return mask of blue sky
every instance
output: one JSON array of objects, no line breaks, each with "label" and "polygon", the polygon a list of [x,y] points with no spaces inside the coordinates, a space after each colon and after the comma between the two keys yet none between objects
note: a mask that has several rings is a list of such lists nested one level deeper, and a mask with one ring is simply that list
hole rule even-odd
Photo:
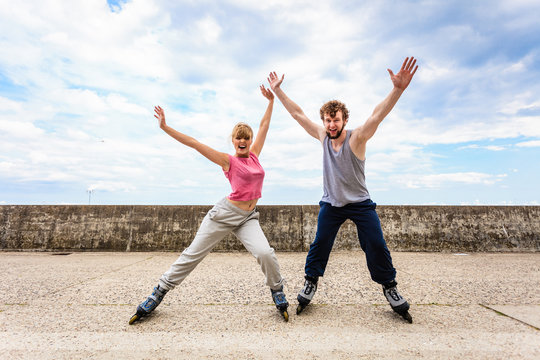
[{"label": "blue sky", "polygon": [[[0,204],[212,204],[229,193],[230,187],[220,168],[161,132],[153,115],[153,105],[164,107],[170,125],[223,152],[234,152],[228,136],[235,123],[245,120],[256,129],[267,105],[258,88],[271,70],[286,74],[282,89],[316,122],[320,106],[329,99],[341,99],[350,109],[349,129],[361,125],[392,88],[386,68],[397,71],[406,55],[418,58],[420,67],[407,91],[367,145],[367,186],[375,203],[390,205],[424,204],[431,205],[536,205],[540,204],[540,43],[539,2],[530,0],[496,1],[297,1],[271,0],[260,2],[241,0],[217,1],[68,1],[54,0],[11,2],[0,1]],[[269,134],[260,159],[267,172],[261,204],[317,204],[322,194],[322,152],[320,144],[304,132],[276,100]]]}]

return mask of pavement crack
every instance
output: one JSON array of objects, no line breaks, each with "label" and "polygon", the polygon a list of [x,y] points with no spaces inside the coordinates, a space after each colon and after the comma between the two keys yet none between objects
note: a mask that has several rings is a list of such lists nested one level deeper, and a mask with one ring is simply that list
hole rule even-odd
[{"label": "pavement crack", "polygon": [[39,296],[39,298],[43,298],[52,295],[56,294],[67,289],[69,289],[83,284],[88,283],[97,279],[116,272],[120,271],[124,269],[132,266],[149,260],[155,256],[150,256],[146,258],[133,263],[128,264],[117,268],[86,279],[70,285],[61,288],[53,291],[51,291]]},{"label": "pavement crack", "polygon": [[479,304],[480,306],[484,308],[492,311],[501,316],[503,316],[514,320],[518,322],[526,325],[538,331],[540,331],[540,328],[526,322],[515,317],[502,312],[493,308],[488,305],[483,304]]}]

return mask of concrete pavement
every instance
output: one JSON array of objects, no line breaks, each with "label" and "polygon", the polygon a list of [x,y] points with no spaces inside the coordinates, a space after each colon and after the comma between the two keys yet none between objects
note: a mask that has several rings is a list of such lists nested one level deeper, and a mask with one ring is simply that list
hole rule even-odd
[{"label": "concrete pavement", "polygon": [[325,277],[321,279],[313,303],[299,316],[295,315],[296,295],[303,283],[303,266],[306,253],[277,253],[282,272],[288,281],[284,291],[292,304],[290,321],[285,323],[273,305],[261,271],[252,256],[244,252],[210,254],[180,286],[170,292],[153,316],[130,327],[128,321],[138,303],[148,295],[160,276],[179,255],[174,253],[74,253],[67,255],[25,252],[0,252],[0,359],[181,359],[185,358],[242,359],[540,359],[540,253],[473,253],[469,254],[392,252],[394,264],[398,271],[398,289],[409,300],[414,323],[408,324],[390,310],[378,285],[370,280],[362,251],[344,251],[332,253]]}]

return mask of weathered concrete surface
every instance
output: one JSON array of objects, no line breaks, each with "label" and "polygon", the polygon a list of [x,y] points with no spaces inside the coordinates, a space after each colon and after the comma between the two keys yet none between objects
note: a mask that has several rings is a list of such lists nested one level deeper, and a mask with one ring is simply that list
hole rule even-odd
[{"label": "weathered concrete surface", "polygon": [[540,304],[536,305],[491,305],[487,308],[489,308],[511,317],[522,322],[530,325],[540,330]]},{"label": "weathered concrete surface", "polygon": [[320,359],[506,359],[540,359],[540,331],[533,321],[538,318],[540,303],[540,253],[476,253],[460,256],[448,253],[393,253],[400,290],[410,303],[414,324],[408,324],[394,314],[386,303],[379,286],[370,281],[362,251],[340,251],[332,253],[328,268],[311,305],[299,316],[295,315],[296,295],[302,284],[305,252],[277,252],[283,276],[288,280],[284,291],[292,304],[290,321],[285,324],[272,304],[269,291],[256,261],[249,253],[211,253],[179,287],[169,292],[152,317],[131,327],[127,323],[137,304],[147,296],[159,277],[176,258],[178,254],[158,252],[144,253],[80,252],[61,257],[42,252],[0,252],[0,359]]},{"label": "weathered concrete surface", "polygon": [[[0,207],[0,250],[83,251],[178,251],[188,246],[210,206],[23,206],[5,205]],[[391,250],[406,251],[426,251],[535,252],[540,251],[540,207],[536,206],[378,206],[378,211],[387,243]],[[278,251],[306,251],[314,238],[316,230],[318,206],[259,206],[261,225],[271,245]],[[348,220],[340,230],[335,245],[336,250],[359,250],[355,224]],[[230,251],[243,250],[243,246],[232,234],[216,246],[215,251]]]}]

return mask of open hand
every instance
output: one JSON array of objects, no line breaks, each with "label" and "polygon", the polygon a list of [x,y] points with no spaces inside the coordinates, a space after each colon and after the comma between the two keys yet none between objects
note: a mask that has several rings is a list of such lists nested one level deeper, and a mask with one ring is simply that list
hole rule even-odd
[{"label": "open hand", "polygon": [[265,88],[264,85],[261,85],[260,88],[262,95],[268,99],[270,101],[272,101],[274,98],[274,94],[270,90]]},{"label": "open hand", "polygon": [[416,60],[414,57],[407,57],[404,61],[402,66],[400,70],[397,74],[394,74],[391,69],[387,69],[390,75],[392,81],[395,87],[402,90],[405,90],[411,81],[415,73],[418,68],[417,64],[415,68]]},{"label": "open hand", "polygon": [[154,117],[158,119],[160,127],[162,128],[167,125],[166,124],[164,110],[159,106],[155,106],[154,110],[155,112]]},{"label": "open hand", "polygon": [[277,76],[276,72],[271,72],[269,75],[269,77],[267,79],[272,90],[275,91],[276,88],[279,88],[284,79],[284,73],[281,78],[281,79]]}]

